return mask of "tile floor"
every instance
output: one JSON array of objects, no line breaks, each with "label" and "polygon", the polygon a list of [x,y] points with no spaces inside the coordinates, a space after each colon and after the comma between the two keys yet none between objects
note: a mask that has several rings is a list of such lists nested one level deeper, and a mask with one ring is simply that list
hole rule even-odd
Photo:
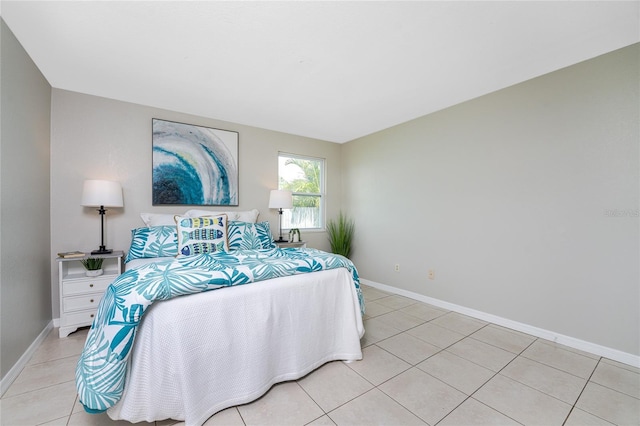
[{"label": "tile floor", "polygon": [[[209,418],[206,425],[450,425],[640,425],[640,373],[639,369],[399,296],[386,293],[370,287],[363,287],[368,307],[365,322],[366,336],[362,339],[364,359],[354,363],[330,362],[300,380],[275,385],[266,395],[252,403],[227,409]],[[0,401],[0,424],[8,426],[35,425],[103,425],[128,422],[113,422],[105,415],[87,415],[78,404],[74,382],[74,368],[86,336],[86,329],[59,340],[54,329]],[[182,423],[169,420],[155,423],[162,426]]]}]

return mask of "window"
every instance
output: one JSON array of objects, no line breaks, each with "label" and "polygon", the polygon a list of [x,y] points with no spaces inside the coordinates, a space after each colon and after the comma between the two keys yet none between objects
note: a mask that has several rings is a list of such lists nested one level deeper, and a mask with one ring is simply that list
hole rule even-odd
[{"label": "window", "polygon": [[283,211],[282,224],[283,229],[297,228],[304,229],[319,229],[323,227],[324,198],[324,159],[299,156],[291,154],[280,153],[278,170],[279,180],[279,189],[290,190],[293,194],[293,209]]}]

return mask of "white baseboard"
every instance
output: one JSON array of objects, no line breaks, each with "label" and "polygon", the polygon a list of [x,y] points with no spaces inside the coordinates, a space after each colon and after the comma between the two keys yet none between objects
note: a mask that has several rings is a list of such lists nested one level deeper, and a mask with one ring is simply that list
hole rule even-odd
[{"label": "white baseboard", "polygon": [[640,356],[635,355],[568,336],[490,314],[412,292],[383,284],[364,279],[360,279],[361,283],[366,285],[391,293],[403,296],[439,307],[485,321],[564,345],[573,348],[587,352],[613,360],[635,367],[640,368]]},{"label": "white baseboard", "polygon": [[0,381],[0,396],[4,394],[9,388],[29,361],[35,352],[53,328],[53,321],[50,321],[47,325],[18,360],[14,365]]}]

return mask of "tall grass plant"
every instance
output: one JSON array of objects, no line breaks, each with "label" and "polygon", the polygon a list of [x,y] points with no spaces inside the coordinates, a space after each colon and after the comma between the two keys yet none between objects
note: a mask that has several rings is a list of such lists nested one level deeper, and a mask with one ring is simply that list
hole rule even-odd
[{"label": "tall grass plant", "polygon": [[353,220],[348,218],[341,210],[338,217],[336,220],[330,218],[327,222],[327,232],[332,252],[349,258],[352,248],[352,243],[355,230],[355,224]]}]

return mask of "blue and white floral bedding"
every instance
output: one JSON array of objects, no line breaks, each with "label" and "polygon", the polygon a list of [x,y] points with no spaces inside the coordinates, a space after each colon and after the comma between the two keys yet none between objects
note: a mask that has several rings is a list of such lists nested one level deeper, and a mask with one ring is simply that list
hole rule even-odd
[{"label": "blue and white floral bedding", "polygon": [[123,394],[128,359],[134,342],[137,327],[145,311],[154,301],[170,299],[174,297],[287,276],[338,268],[345,268],[351,273],[359,300],[361,313],[364,314],[364,303],[355,266],[347,258],[313,249],[284,249],[275,248],[260,250],[239,250],[164,260],[129,270],[117,278],[105,292],[76,369],[76,384],[80,400],[87,412],[101,412],[116,404]]}]

